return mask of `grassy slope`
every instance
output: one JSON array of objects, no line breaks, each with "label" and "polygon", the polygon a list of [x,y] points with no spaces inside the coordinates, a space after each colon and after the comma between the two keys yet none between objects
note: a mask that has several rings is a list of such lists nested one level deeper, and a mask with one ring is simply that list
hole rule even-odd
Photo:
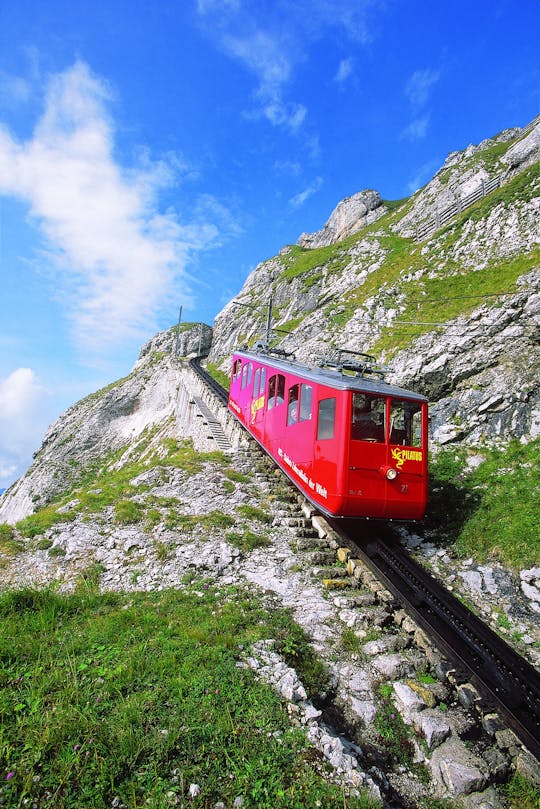
[{"label": "grassy slope", "polygon": [[[310,655],[303,635],[284,611],[268,611],[251,595],[230,588],[217,592],[200,583],[179,592],[100,596],[95,593],[92,575],[80,581],[77,594],[62,597],[50,591],[24,591],[1,596],[0,608],[3,630],[0,640],[0,797],[5,807],[37,804],[44,809],[102,809],[117,805],[157,809],[188,801],[191,806],[211,807],[220,800],[230,807],[236,797],[243,796],[245,809],[253,807],[373,807],[377,804],[364,796],[350,799],[321,775],[327,766],[305,742],[303,733],[292,729],[287,715],[272,689],[256,682],[251,671],[236,666],[244,646],[268,635],[295,649],[300,670],[305,659],[309,678]],[[190,785],[199,785],[200,793],[190,800]]]}]

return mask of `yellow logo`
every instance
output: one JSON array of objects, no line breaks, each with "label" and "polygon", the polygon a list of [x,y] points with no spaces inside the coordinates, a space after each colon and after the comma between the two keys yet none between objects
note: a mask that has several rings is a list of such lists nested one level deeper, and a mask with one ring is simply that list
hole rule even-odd
[{"label": "yellow logo", "polygon": [[258,398],[252,401],[251,406],[251,421],[254,422],[255,418],[257,412],[264,407],[265,399],[264,394]]},{"label": "yellow logo", "polygon": [[421,462],[423,458],[422,451],[397,448],[392,448],[391,452],[393,460],[396,462],[396,467],[401,470],[406,460],[420,461]]}]

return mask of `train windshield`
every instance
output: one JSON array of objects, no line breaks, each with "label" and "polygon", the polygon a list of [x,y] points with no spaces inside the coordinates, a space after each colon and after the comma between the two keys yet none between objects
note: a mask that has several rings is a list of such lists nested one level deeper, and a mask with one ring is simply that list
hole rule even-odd
[{"label": "train windshield", "polygon": [[385,439],[386,405],[386,397],[372,396],[361,393],[354,393],[353,398],[351,432],[351,438],[354,440],[362,440],[377,443],[384,443]]},{"label": "train windshield", "polygon": [[422,420],[421,405],[416,402],[392,399],[390,410],[390,444],[414,447],[420,447],[422,442]]}]

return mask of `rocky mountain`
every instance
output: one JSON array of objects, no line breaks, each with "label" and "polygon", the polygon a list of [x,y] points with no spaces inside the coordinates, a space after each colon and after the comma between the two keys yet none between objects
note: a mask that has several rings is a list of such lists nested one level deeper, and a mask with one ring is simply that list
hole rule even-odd
[{"label": "rocky mountain", "polygon": [[426,393],[431,402],[431,428],[433,443],[529,440],[540,435],[540,391],[537,384],[540,368],[540,118],[525,128],[509,130],[460,152],[453,152],[428,184],[404,201],[385,202],[376,191],[362,191],[340,202],[320,232],[306,234],[252,271],[239,294],[218,314],[213,329],[202,324],[184,324],[178,336],[175,328],[156,336],[144,346],[131,374],[73,405],[48,431],[29,472],[0,497],[0,521],[16,522],[67,490],[111,453],[124,451],[151,431],[150,447],[178,432],[177,413],[183,372],[173,355],[209,354],[209,361],[228,373],[230,353],[241,344],[251,345],[263,337],[269,300],[273,300],[273,344],[311,364],[336,347],[373,353],[388,369],[388,380]]},{"label": "rocky mountain", "polygon": [[238,296],[216,317],[210,360],[226,368],[230,353],[236,345],[251,344],[263,337],[268,301],[272,298],[274,317],[273,345],[294,353],[300,361],[312,362],[335,347],[372,353],[387,367],[390,381],[425,392],[432,403],[432,432],[435,442],[528,439],[540,435],[540,394],[536,383],[540,368],[540,118],[527,127],[511,130],[450,155],[430,182],[406,200],[385,203],[377,192],[367,190],[340,202],[321,231],[301,238],[252,270]]}]

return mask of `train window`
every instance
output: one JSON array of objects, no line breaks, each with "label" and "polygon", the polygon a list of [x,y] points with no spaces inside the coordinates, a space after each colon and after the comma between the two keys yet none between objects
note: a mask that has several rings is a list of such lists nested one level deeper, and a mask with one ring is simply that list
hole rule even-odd
[{"label": "train window", "polygon": [[240,376],[241,372],[242,363],[240,359],[236,359],[234,362],[232,372],[233,380],[237,380]]},{"label": "train window", "polygon": [[261,377],[260,382],[259,393],[260,395],[264,393],[266,382],[266,369],[264,366],[261,370]]},{"label": "train window", "polygon": [[289,389],[288,396],[287,419],[287,425],[298,423],[298,413],[299,391],[299,385],[295,384]]},{"label": "train window", "polygon": [[334,437],[336,398],[329,398],[320,401],[318,407],[318,424],[317,439],[320,440],[331,439]]},{"label": "train window", "polygon": [[268,409],[271,409],[276,406],[283,404],[284,400],[285,386],[285,376],[278,374],[270,377],[268,385]]},{"label": "train window", "polygon": [[248,367],[247,380],[247,385],[250,385],[253,375],[253,367],[252,363],[249,363],[247,367]]},{"label": "train window", "polygon": [[254,381],[253,398],[257,398],[259,395],[259,389],[260,379],[261,369],[257,368],[255,372]]},{"label": "train window", "polygon": [[299,421],[306,421],[311,419],[312,413],[312,387],[303,383],[301,386],[300,410],[299,417]]},{"label": "train window", "polygon": [[241,387],[243,390],[246,386],[247,382],[247,376],[248,366],[247,364],[243,366],[242,374]]},{"label": "train window", "polygon": [[371,396],[360,393],[354,393],[353,397],[351,431],[351,438],[354,440],[363,440],[377,443],[381,443],[385,441],[385,421],[386,399],[382,397]]},{"label": "train window", "polygon": [[421,446],[422,438],[422,423],[421,404],[403,400],[391,400],[391,407],[390,432],[390,442],[391,444],[415,447]]}]

